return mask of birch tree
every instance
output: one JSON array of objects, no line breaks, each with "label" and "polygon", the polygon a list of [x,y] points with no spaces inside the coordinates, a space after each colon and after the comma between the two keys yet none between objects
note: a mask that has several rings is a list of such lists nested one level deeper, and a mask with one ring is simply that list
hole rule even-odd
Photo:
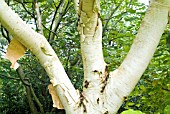
[{"label": "birch tree", "polygon": [[40,63],[45,69],[56,91],[67,114],[85,113],[90,114],[111,114],[116,113],[124,101],[132,91],[147,67],[155,51],[160,39],[163,32],[168,22],[170,0],[158,0],[152,1],[142,22],[140,28],[132,45],[128,54],[122,63],[116,70],[112,71],[108,71],[108,67],[104,60],[102,48],[102,23],[100,19],[100,0],[82,0],[78,1],[74,0],[75,5],[75,9],[79,18],[78,29],[80,36],[81,49],[81,53],[83,61],[84,75],[83,91],[81,92],[77,91],[72,84],[67,75],[60,61],[50,45],[44,36],[38,33],[31,29],[28,25],[23,22],[21,18],[8,7],[4,0],[0,0],[0,23],[9,31],[11,35],[33,53],[38,59]]}]

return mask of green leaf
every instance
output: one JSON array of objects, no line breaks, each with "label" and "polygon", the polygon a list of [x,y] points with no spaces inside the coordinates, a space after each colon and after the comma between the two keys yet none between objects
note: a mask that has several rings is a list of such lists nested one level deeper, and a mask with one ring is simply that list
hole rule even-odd
[{"label": "green leaf", "polygon": [[133,14],[134,13],[136,13],[136,10],[135,10],[131,8],[131,9],[128,10],[129,12]]},{"label": "green leaf", "polygon": [[170,114],[170,105],[167,105],[164,110],[164,114]]},{"label": "green leaf", "polygon": [[53,0],[47,0],[47,1],[51,6],[53,2]]},{"label": "green leaf", "polygon": [[131,109],[124,111],[120,114],[146,114],[141,112],[142,111],[136,110],[136,111],[132,109]]},{"label": "green leaf", "polygon": [[135,104],[132,102],[128,102],[127,105],[129,106],[133,106]]},{"label": "green leaf", "polygon": [[168,90],[170,90],[170,84],[167,84]]},{"label": "green leaf", "polygon": [[125,52],[128,52],[130,48],[128,45],[125,45],[123,48]]},{"label": "green leaf", "polygon": [[136,104],[137,107],[140,107],[142,105],[140,104]]},{"label": "green leaf", "polygon": [[141,85],[140,88],[144,91],[146,91],[146,89],[144,85]]}]

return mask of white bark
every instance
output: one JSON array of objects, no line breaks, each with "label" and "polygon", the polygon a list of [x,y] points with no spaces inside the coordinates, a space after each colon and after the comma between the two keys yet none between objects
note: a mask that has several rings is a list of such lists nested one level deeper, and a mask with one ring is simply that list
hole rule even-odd
[{"label": "white bark", "polygon": [[61,20],[63,16],[64,11],[63,13],[63,11],[65,2],[65,0],[62,0],[61,3],[61,4],[59,8],[59,13],[57,17],[58,18],[54,17],[52,18],[56,18],[53,25],[52,26],[52,31],[50,35],[49,41],[50,41],[54,40],[55,34],[54,34],[59,26]]},{"label": "white bark", "polygon": [[37,0],[35,0],[34,3],[36,13],[37,19],[38,30],[40,34],[41,32],[42,36],[44,33],[43,33],[42,20],[39,7],[39,4]]},{"label": "white bark", "polygon": [[79,1],[81,0],[73,0],[74,6],[74,8],[76,12],[76,14],[78,14],[79,8]]},{"label": "white bark", "polygon": [[[149,8],[141,24],[140,28],[131,48],[127,56],[123,62],[120,66],[116,71],[112,72],[107,86],[106,87],[106,104],[109,104],[108,110],[111,112],[116,113],[116,112],[119,108],[123,102],[124,98],[128,96],[131,92],[139,80],[143,73],[147,67],[154,53],[166,26],[168,22],[168,12],[170,4],[170,0],[157,0],[157,2],[154,1]],[[115,101],[111,102],[110,102],[113,98],[114,100]]]},{"label": "white bark", "polygon": [[4,1],[5,0],[0,0],[0,23],[9,31],[11,35],[24,45],[26,47],[32,51],[36,56],[39,61],[43,67],[44,67],[50,78],[53,83],[53,87],[54,85],[65,109],[69,112],[69,111],[74,109],[73,107],[78,101],[79,96],[78,95],[75,89],[71,83],[66,73],[65,72],[63,67],[57,56],[45,38],[45,37],[36,32],[29,27],[26,23],[21,20],[22,19],[10,9]]},{"label": "white bark", "polygon": [[100,3],[99,0],[84,0],[80,2],[80,13],[79,32],[81,36],[81,49],[83,61],[84,73],[84,95],[88,102],[86,105],[87,113],[95,114],[110,113],[116,113],[119,108],[122,104],[124,100],[130,93],[133,89],[139,80],[143,73],[147,67],[154,53],[164,30],[168,21],[168,12],[170,4],[170,0],[157,0],[157,2],[153,1],[149,9],[148,10],[146,15],[142,22],[141,26],[132,46],[126,58],[118,69],[114,71],[109,73],[109,78],[104,76],[108,76],[106,68],[106,65],[103,60],[101,41],[101,23],[98,16],[97,11],[99,11],[99,8],[96,2]]},{"label": "white bark", "polygon": [[79,25],[78,29],[81,37],[81,50],[83,62],[84,72],[84,79],[83,90],[83,94],[85,97],[85,98],[84,102],[88,101],[87,105],[86,103],[87,113],[95,114],[102,113],[100,112],[104,113],[101,109],[100,111],[101,107],[99,106],[97,106],[97,100],[100,96],[103,84],[102,84],[105,79],[105,74],[106,64],[104,61],[102,49],[102,25],[101,21],[99,17],[100,5],[100,1],[98,0],[80,0],[79,6],[80,4],[79,12],[80,22],[79,20]]}]

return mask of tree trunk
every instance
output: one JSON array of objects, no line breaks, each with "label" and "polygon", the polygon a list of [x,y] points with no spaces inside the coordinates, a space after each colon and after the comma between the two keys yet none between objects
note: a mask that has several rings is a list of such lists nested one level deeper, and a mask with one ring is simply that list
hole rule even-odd
[{"label": "tree trunk", "polygon": [[37,114],[38,113],[33,101],[33,98],[39,107],[41,114],[45,114],[43,107],[39,100],[35,94],[34,90],[33,90],[32,86],[29,82],[29,80],[24,80],[25,76],[25,75],[22,68],[21,67],[21,66],[17,68],[17,72],[20,77],[20,78],[26,89],[27,97],[28,101],[31,111],[33,114]]},{"label": "tree trunk", "polygon": [[24,85],[26,90],[26,94],[27,98],[31,113],[33,114],[37,114],[38,113],[37,108],[36,108],[34,103],[32,97],[30,86],[30,84],[27,79],[25,82],[24,77],[25,79],[25,75],[21,67],[18,67],[17,72],[23,85]]},{"label": "tree trunk", "polygon": [[37,110],[32,99],[32,97],[30,89],[28,86],[24,86],[26,87],[27,99],[29,104],[30,110],[32,114],[37,114]]}]

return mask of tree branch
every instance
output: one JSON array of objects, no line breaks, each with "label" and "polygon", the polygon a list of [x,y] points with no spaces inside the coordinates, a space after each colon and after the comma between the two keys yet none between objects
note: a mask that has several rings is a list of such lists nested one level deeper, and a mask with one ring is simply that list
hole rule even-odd
[{"label": "tree branch", "polygon": [[34,0],[34,7],[36,12],[37,20],[38,32],[43,35],[45,33],[43,33],[42,20],[39,8],[39,5],[37,0]]},{"label": "tree branch", "polygon": [[48,42],[45,37],[40,34],[37,33],[33,30],[26,24],[22,20],[19,16],[12,11],[3,0],[0,0],[0,21],[3,26],[11,33],[11,35],[24,45],[26,47],[32,51],[35,56],[36,56],[40,63],[45,69],[59,96],[65,109],[69,112],[75,112],[74,107],[78,101],[79,97],[75,89],[67,75],[63,67],[56,54]]},{"label": "tree branch", "polygon": [[21,4],[26,12],[33,18],[35,18],[34,14],[27,10],[26,6],[25,8],[25,3],[21,2],[18,3],[22,3]]},{"label": "tree branch", "polygon": [[31,93],[33,96],[36,102],[40,109],[41,114],[45,114],[43,107],[41,103],[37,97],[31,85],[30,87]]},{"label": "tree branch", "polygon": [[79,1],[81,0],[73,0],[74,4],[74,8],[75,10],[77,15],[78,15],[79,7]]},{"label": "tree branch", "polygon": [[51,33],[55,34],[56,37],[57,35],[58,34],[49,29],[43,24],[42,25],[43,27],[49,31],[49,33]]},{"label": "tree branch", "polygon": [[26,86],[30,86],[30,84],[28,80],[28,78],[26,82],[24,78],[25,78],[25,75],[21,67],[19,67],[16,69],[18,76],[19,76],[22,83]]},{"label": "tree branch", "polygon": [[2,25],[1,27],[1,32],[3,37],[7,39],[6,40],[8,41],[9,44],[11,40],[9,34],[9,33]]},{"label": "tree branch", "polygon": [[[60,23],[63,16],[64,10],[63,11],[64,7],[65,0],[62,0],[61,3],[59,10],[59,13],[57,19],[55,20],[53,25],[52,26],[52,31],[55,32],[56,32],[58,28]],[[53,40],[54,40],[55,35],[52,33],[51,34],[49,40],[49,42]]]},{"label": "tree branch", "polygon": [[3,77],[16,80],[20,80],[20,78],[11,77],[9,74],[5,75],[4,74],[0,74],[1,77]]},{"label": "tree branch", "polygon": [[57,14],[59,8],[62,3],[61,0],[59,4],[57,7],[55,6],[56,9],[55,10],[54,16],[53,17],[52,22],[50,26],[50,29],[48,29],[52,32],[49,32],[48,42],[50,39],[51,33],[55,34],[55,35],[57,34],[53,31],[52,30],[53,25]]},{"label": "tree branch", "polygon": [[[165,7],[170,5],[170,1],[168,0],[157,0],[154,4],[153,2],[147,11],[147,12],[143,20],[137,35],[132,45],[128,54],[119,68],[114,71],[110,73],[110,76],[108,80],[109,83],[106,85],[105,94],[106,92],[108,97],[104,100],[106,101],[110,101],[111,99],[115,99],[116,101],[111,103],[113,104],[108,107],[108,109],[112,112],[116,113],[119,108],[118,106],[121,106],[125,98],[130,94],[137,83],[140,79],[143,73],[147,67],[154,53],[166,26],[168,22],[168,13],[169,7]],[[117,89],[120,88],[122,89]]]},{"label": "tree branch", "polygon": [[121,0],[117,7],[112,11],[108,19],[106,19],[106,23],[104,27],[103,28],[103,36],[107,28],[108,24],[110,20],[111,19],[112,19],[113,14],[117,11],[123,2],[125,0]]},{"label": "tree branch", "polygon": [[30,91],[34,98],[36,102],[39,107],[42,114],[46,114],[44,112],[43,106],[42,108],[42,105],[37,97],[38,96],[36,96],[31,84],[30,85],[29,81],[24,81],[25,75],[22,68],[20,67],[22,66],[18,67],[17,72],[21,80],[24,85],[29,87]]}]

